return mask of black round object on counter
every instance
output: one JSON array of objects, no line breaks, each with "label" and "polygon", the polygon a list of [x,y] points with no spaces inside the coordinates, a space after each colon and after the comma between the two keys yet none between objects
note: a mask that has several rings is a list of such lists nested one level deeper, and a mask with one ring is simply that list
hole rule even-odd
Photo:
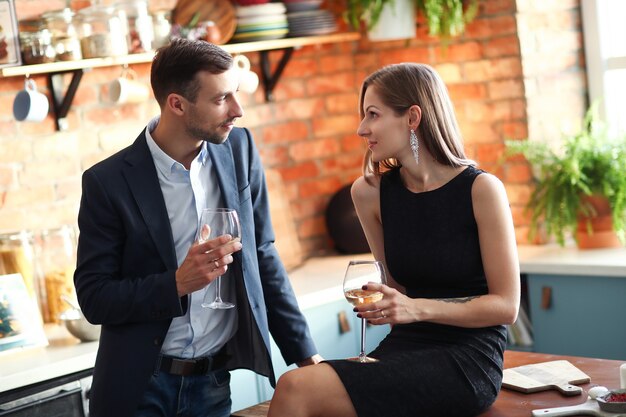
[{"label": "black round object on counter", "polygon": [[366,238],[361,226],[353,204],[350,192],[351,185],[350,184],[343,187],[333,195],[326,209],[326,226],[338,252],[348,254],[369,253],[370,251]]}]

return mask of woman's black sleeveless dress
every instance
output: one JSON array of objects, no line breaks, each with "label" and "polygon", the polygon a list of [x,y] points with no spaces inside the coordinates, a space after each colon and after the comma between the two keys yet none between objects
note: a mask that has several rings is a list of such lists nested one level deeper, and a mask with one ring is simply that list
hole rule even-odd
[{"label": "woman's black sleeveless dress", "polygon": [[[422,322],[394,326],[391,332],[370,355],[380,359],[378,363],[363,364],[341,360],[327,361],[335,370],[345,386],[359,417],[467,417],[477,415],[493,403],[501,387],[503,358],[506,342],[506,331],[504,326],[481,328],[466,328]],[[406,289],[407,295],[413,298],[454,298],[487,294],[487,286],[481,259],[477,228],[473,212],[471,190],[474,180],[482,171],[470,166],[440,188],[428,192],[412,193],[404,187],[397,168],[386,173],[381,177],[380,198],[386,261],[391,276]]]}]

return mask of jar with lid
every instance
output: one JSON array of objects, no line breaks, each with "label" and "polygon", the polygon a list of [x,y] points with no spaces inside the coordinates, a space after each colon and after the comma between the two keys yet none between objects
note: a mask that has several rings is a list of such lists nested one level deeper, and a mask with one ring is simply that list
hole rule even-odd
[{"label": "jar with lid", "polygon": [[93,58],[126,55],[128,50],[126,39],[126,26],[125,21],[115,8],[107,6],[92,6],[81,10],[77,13],[77,22],[79,22],[79,34],[83,58]]},{"label": "jar with lid", "polygon": [[39,241],[40,248],[39,252],[40,264],[45,285],[48,315],[51,322],[58,323],[61,313],[70,308],[64,298],[76,299],[73,278],[76,262],[76,234],[73,228],[69,226],[63,226],[56,229],[42,230]]},{"label": "jar with lid", "polygon": [[24,64],[37,64],[54,62],[56,54],[52,41],[52,34],[49,30],[45,28],[42,21],[33,20],[24,25],[20,24],[21,29],[19,33],[20,47]]},{"label": "jar with lid", "polygon": [[127,39],[128,45],[128,50],[129,54],[146,52],[152,50],[153,46],[154,35],[153,20],[149,13],[147,1],[142,0],[127,0],[116,3],[115,7],[126,14],[128,29]]},{"label": "jar with lid", "polygon": [[154,35],[153,48],[156,49],[166,45],[170,42],[170,36],[172,27],[171,20],[171,10],[158,10],[153,12],[152,17],[154,31]]},{"label": "jar with lid", "polygon": [[74,22],[75,13],[69,8],[47,12],[42,15],[47,27],[52,33],[52,42],[56,52],[56,60],[61,61],[78,60],[82,59],[81,47],[77,31]]},{"label": "jar with lid", "polygon": [[29,294],[33,300],[37,301],[42,314],[42,318],[46,321],[45,294],[45,289],[41,287],[41,282],[38,278],[37,271],[38,270],[35,257],[33,233],[26,231],[18,231],[14,232],[8,232],[0,234],[0,275],[20,273],[22,277]]}]

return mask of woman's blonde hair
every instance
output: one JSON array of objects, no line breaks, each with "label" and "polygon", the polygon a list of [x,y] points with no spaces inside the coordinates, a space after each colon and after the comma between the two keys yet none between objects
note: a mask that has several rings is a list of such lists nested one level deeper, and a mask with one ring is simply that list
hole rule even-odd
[{"label": "woman's blonde hair", "polygon": [[[428,65],[415,63],[403,63],[383,67],[366,78],[362,86],[360,94],[360,115],[362,120],[365,116],[363,105],[365,93],[369,87],[375,87],[377,94],[384,104],[392,109],[397,116],[402,115],[413,105],[418,105],[422,111],[420,123],[416,133],[421,143],[433,156],[439,163],[455,167],[475,165],[475,162],[466,158],[463,146],[463,140],[456,119],[453,106],[446,87],[443,81],[434,69]],[[369,148],[365,156],[363,171],[365,175],[369,174],[380,175],[382,166],[385,170],[401,166],[397,159],[387,159],[380,162],[374,162]]]}]

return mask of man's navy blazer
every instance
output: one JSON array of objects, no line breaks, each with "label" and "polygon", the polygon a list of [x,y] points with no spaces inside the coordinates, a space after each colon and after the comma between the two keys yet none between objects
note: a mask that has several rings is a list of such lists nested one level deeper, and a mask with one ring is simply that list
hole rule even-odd
[{"label": "man's navy blazer", "polygon": [[[90,400],[91,417],[132,417],[152,373],[172,318],[186,314],[188,296],[178,297],[175,280],[177,262],[169,219],[152,157],[143,131],[133,144],[85,171],[82,181],[82,195],[78,221],[80,229],[77,267],[74,280],[81,308],[90,322],[102,325]],[[235,301],[239,319],[237,333],[227,345],[228,369],[247,368],[266,376],[275,384],[270,355],[270,331],[288,365],[307,358],[317,353],[306,323],[299,309],[285,270],[274,245],[274,233],[271,225],[268,198],[262,164],[250,133],[247,129],[234,128],[225,144],[208,144],[208,152],[218,179],[224,205],[237,210],[241,220],[243,249],[235,254],[230,269],[235,280],[237,296]]]}]

